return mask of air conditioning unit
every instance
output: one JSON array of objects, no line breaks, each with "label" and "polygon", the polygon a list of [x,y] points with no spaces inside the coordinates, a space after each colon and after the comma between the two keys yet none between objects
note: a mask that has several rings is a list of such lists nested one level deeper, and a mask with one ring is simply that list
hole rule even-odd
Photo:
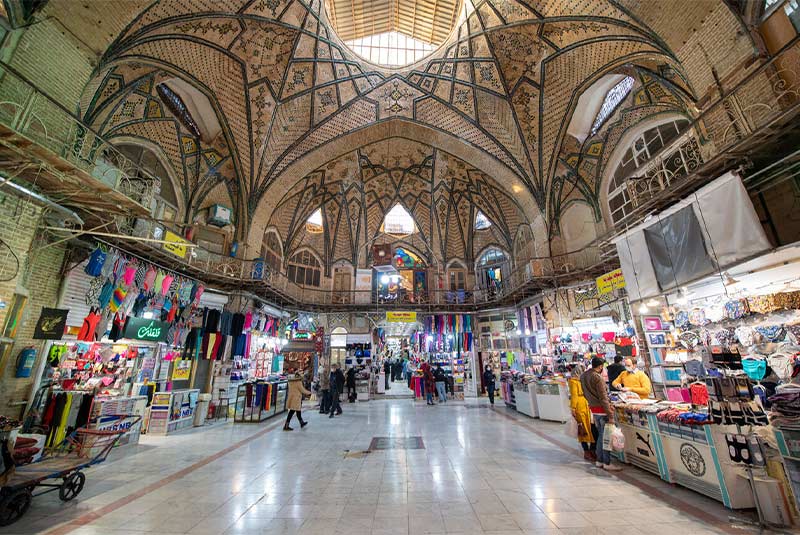
[{"label": "air conditioning unit", "polygon": [[231,224],[232,217],[232,213],[231,209],[222,205],[216,204],[209,208],[207,223],[221,228]]}]

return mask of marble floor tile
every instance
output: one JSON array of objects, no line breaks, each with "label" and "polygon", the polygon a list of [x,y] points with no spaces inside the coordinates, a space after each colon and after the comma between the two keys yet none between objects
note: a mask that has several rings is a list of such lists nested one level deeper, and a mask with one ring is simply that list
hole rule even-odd
[{"label": "marble floor tile", "polygon": [[[309,412],[310,425],[301,432],[283,433],[278,428],[261,433],[271,422],[258,426],[217,424],[164,437],[142,436],[140,445],[117,453],[105,463],[89,469],[84,494],[66,505],[52,495],[35,497],[28,515],[15,525],[2,531],[3,535],[43,534],[60,523],[77,522],[68,535],[128,535],[184,533],[194,535],[479,535],[693,535],[720,533],[719,529],[657,499],[658,495],[594,468],[555,444],[565,441],[560,425],[524,418],[502,408],[466,411],[455,403],[429,409],[408,399],[346,404],[341,418],[330,420]],[[358,458],[347,453],[366,450],[374,437],[422,436],[425,450],[378,450]],[[725,522],[732,513],[716,502],[691,493],[687,503]],[[673,495],[673,488],[631,466],[626,469],[652,488]],[[240,446],[224,454],[218,454],[235,443]],[[542,439],[544,432],[553,442]]]}]

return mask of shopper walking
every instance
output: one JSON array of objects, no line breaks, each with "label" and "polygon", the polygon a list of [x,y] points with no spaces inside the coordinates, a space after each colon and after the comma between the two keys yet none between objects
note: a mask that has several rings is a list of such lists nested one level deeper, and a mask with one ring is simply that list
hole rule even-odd
[{"label": "shopper walking", "polygon": [[385,379],[385,390],[389,390],[390,388],[391,363],[390,359],[388,356],[384,361],[384,366],[383,364]]},{"label": "shopper walking", "polygon": [[356,372],[354,367],[350,367],[347,371],[346,376],[346,385],[349,403],[353,403],[356,399]]},{"label": "shopper walking", "polygon": [[446,387],[447,376],[442,367],[439,363],[434,373],[435,384],[439,403],[446,403],[447,400]]},{"label": "shopper walking", "polygon": [[288,410],[288,414],[283,429],[285,431],[292,431],[290,424],[292,417],[296,415],[301,427],[304,428],[308,422],[304,421],[301,414],[302,406],[302,400],[304,395],[309,395],[312,393],[304,387],[301,376],[297,374],[291,374],[288,383],[288,390],[286,406]]},{"label": "shopper walking", "polygon": [[338,363],[332,365],[332,370],[330,376],[330,386],[331,404],[329,410],[329,418],[333,418],[336,415],[341,415],[342,411],[339,397],[344,387],[345,382],[345,378]]},{"label": "shopper walking", "polygon": [[425,395],[427,401],[427,405],[434,405],[433,400],[433,393],[435,386],[435,379],[431,370],[429,363],[425,362],[422,365],[423,378]]},{"label": "shopper walking", "polygon": [[614,415],[614,409],[611,405],[605,382],[602,375],[606,360],[596,357],[591,360],[591,369],[584,372],[580,378],[581,387],[586,398],[597,429],[596,454],[597,458],[596,465],[608,471],[620,471],[621,467],[611,464],[611,451],[603,449],[603,435],[606,424],[613,424],[615,420]]},{"label": "shopper walking", "polygon": [[571,367],[568,383],[570,395],[570,406],[572,415],[576,422],[578,427],[578,434],[577,439],[580,442],[584,452],[584,459],[593,462],[597,461],[595,437],[594,433],[596,428],[592,422],[592,415],[590,411],[588,402],[583,394],[580,377],[585,370],[584,366],[579,363],[575,363]]},{"label": "shopper walking", "polygon": [[494,398],[495,392],[496,382],[495,376],[490,365],[487,365],[483,374],[483,385],[486,389],[488,394],[491,405],[494,405]]},{"label": "shopper walking", "polygon": [[326,366],[320,370],[319,377],[319,384],[321,395],[320,407],[319,412],[322,414],[326,414],[329,412],[331,404],[330,385],[330,369]]}]

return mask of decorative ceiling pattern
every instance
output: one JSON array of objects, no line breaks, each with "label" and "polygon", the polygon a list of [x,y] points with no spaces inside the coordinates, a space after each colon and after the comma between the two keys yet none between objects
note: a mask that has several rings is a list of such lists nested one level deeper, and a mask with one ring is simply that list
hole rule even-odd
[{"label": "decorative ceiling pattern", "polygon": [[[495,180],[457,158],[436,148],[403,138],[392,138],[360,148],[331,161],[303,178],[283,196],[272,215],[268,228],[277,231],[283,244],[283,257],[288,258],[301,247],[319,251],[327,266],[339,261],[363,265],[371,253],[370,244],[383,237],[380,230],[385,214],[397,204],[402,205],[414,218],[418,231],[410,245],[429,244],[430,251],[423,245],[419,253],[430,264],[437,262],[444,264],[453,259],[463,259],[469,265],[485,246],[494,245],[511,252],[517,229],[529,222],[522,209]],[[325,233],[311,233],[306,230],[306,221],[313,212],[322,208]],[[487,230],[474,230],[474,221],[479,210],[493,223]]]},{"label": "decorative ceiling pattern", "polygon": [[[230,152],[225,139],[219,136],[208,144],[196,137],[177,119],[169,111],[157,93],[156,87],[161,83],[174,78],[170,73],[140,64],[126,64],[115,69],[105,83],[106,91],[97,93],[97,97],[89,104],[87,115],[108,140],[137,141],[160,148],[172,169],[173,186],[184,206],[183,221],[190,222],[212,191],[220,186],[227,190],[227,201],[239,199],[239,187]],[[126,79],[132,82],[125,84]]]},{"label": "decorative ceiling pattern", "polygon": [[[557,191],[561,149],[580,93],[603,75],[624,65],[637,64],[655,69],[667,65],[675,74],[673,84],[677,91],[692,94],[678,61],[663,39],[626,9],[611,0],[482,0],[475,3],[475,11],[453,32],[446,44],[418,69],[393,74],[366,66],[331,32],[320,0],[161,0],[140,14],[109,48],[85,94],[81,109],[87,122],[107,130],[118,126],[104,120],[139,81],[142,71],[151,70],[182,78],[208,97],[223,131],[211,145],[228,159],[227,173],[215,174],[211,181],[236,183],[229,187],[239,238],[246,238],[254,219],[271,217],[261,209],[269,190],[284,173],[291,173],[313,151],[325,149],[334,157],[353,150],[335,142],[345,136],[397,118],[410,121],[445,139],[457,140],[488,156],[492,164],[481,169],[496,175],[500,167],[516,176],[547,221],[558,215],[564,196]],[[136,134],[157,144],[173,144],[175,136],[143,121]],[[577,189],[586,202],[597,202],[591,187]],[[178,165],[178,152],[171,147],[173,161]]]}]

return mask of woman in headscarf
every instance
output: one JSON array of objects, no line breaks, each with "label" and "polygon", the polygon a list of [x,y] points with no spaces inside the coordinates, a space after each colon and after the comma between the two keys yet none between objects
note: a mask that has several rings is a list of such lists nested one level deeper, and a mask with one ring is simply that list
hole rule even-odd
[{"label": "woman in headscarf", "polygon": [[578,439],[584,451],[584,459],[591,462],[596,462],[595,446],[595,441],[596,431],[592,422],[592,416],[590,411],[588,402],[584,396],[580,380],[581,374],[586,370],[582,363],[572,363],[570,366],[570,377],[568,381],[570,396],[570,406],[573,417],[577,423],[578,429]]},{"label": "woman in headscarf", "polygon": [[433,400],[433,393],[435,389],[435,379],[432,372],[429,362],[424,362],[421,367],[423,373],[424,387],[427,403],[429,405],[434,405]]},{"label": "woman in headscarf", "polygon": [[283,430],[286,431],[292,431],[290,424],[292,417],[296,414],[298,420],[302,429],[308,423],[302,419],[301,411],[302,409],[302,400],[304,395],[309,395],[312,393],[304,387],[301,375],[294,373],[289,376],[287,400],[286,404],[288,411],[287,418]]}]

